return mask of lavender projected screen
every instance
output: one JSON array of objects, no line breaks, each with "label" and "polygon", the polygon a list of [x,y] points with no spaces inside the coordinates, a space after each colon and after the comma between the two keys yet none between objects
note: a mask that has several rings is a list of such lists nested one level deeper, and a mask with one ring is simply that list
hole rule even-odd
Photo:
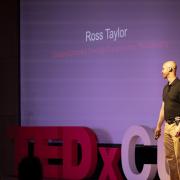
[{"label": "lavender projected screen", "polygon": [[145,125],[151,127],[155,126],[162,100],[162,89],[166,81],[161,78],[161,68],[162,62],[168,59],[176,60],[180,67],[180,52],[180,1],[161,0],[157,1],[153,0],[140,0],[136,1],[130,0],[75,0],[21,0],[21,32],[21,126],[86,126],[93,129],[97,135],[99,142],[106,143],[120,143],[123,135],[127,128],[133,125]]}]

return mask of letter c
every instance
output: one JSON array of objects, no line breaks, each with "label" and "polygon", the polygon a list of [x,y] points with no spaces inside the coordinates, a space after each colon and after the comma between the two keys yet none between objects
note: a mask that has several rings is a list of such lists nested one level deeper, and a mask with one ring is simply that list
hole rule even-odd
[{"label": "letter c", "polygon": [[121,154],[122,160],[122,165],[123,171],[127,179],[139,180],[152,179],[155,177],[157,170],[157,165],[155,164],[145,164],[141,172],[138,172],[135,162],[135,146],[139,137],[145,145],[154,145],[157,143],[156,142],[153,137],[153,132],[150,128],[142,126],[131,126],[125,133],[122,142],[122,152],[121,150],[122,156]]}]

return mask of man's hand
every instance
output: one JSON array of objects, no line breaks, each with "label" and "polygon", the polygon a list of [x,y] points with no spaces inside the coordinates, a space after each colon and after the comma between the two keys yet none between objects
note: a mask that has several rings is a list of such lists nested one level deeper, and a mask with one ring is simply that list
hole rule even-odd
[{"label": "man's hand", "polygon": [[177,131],[175,137],[180,137],[180,131],[178,133]]},{"label": "man's hand", "polygon": [[161,129],[157,127],[156,128],[154,132],[154,137],[156,141],[161,135]]},{"label": "man's hand", "polygon": [[175,137],[180,137],[180,122],[176,128]]}]

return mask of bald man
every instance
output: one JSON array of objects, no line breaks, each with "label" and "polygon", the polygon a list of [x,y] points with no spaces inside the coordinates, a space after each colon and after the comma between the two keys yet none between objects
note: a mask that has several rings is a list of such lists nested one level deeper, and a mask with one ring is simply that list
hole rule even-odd
[{"label": "bald man", "polygon": [[180,81],[176,76],[177,66],[175,61],[167,61],[163,64],[162,71],[162,75],[164,79],[167,79],[168,83],[164,86],[163,93],[163,99],[162,104],[159,115],[159,119],[158,119],[155,131],[155,139],[159,138],[161,134],[161,128],[164,121],[165,121],[164,132],[164,143],[165,155],[169,168],[170,180],[180,180],[180,122]]}]

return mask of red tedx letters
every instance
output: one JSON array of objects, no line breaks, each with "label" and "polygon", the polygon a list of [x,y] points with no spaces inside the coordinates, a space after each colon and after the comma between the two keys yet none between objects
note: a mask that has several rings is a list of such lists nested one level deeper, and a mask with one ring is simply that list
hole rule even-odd
[{"label": "red tedx letters", "polygon": [[[34,156],[38,157],[41,161],[43,170],[43,176],[47,178],[68,179],[84,179],[92,176],[96,169],[98,158],[97,156],[98,152],[97,141],[95,133],[91,129],[84,127],[16,127],[14,128],[10,128],[8,132],[9,138],[13,139],[15,148],[14,153],[15,162],[14,167],[14,174],[18,175],[17,172],[18,166],[23,157],[27,156],[28,152],[28,142],[32,141],[34,144]],[[121,173],[118,168],[118,162],[120,159],[120,148],[100,147],[99,151],[103,160],[103,166],[99,179],[106,179],[109,177],[113,177],[113,179],[122,179]],[[48,159],[61,159],[63,164],[49,164]],[[49,142],[55,140],[61,142],[61,146],[50,146]],[[78,146],[80,147],[81,151],[81,157],[79,161]]]}]

